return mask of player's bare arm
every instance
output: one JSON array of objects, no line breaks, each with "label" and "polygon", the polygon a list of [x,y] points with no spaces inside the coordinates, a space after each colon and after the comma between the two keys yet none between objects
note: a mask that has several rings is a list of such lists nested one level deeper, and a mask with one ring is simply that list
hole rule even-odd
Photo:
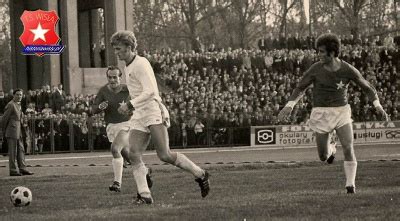
[{"label": "player's bare arm", "polygon": [[278,116],[278,120],[281,121],[285,120],[291,113],[293,109],[296,104],[304,94],[305,90],[312,84],[313,80],[312,73],[310,68],[305,74],[301,80],[300,81],[298,85],[294,90],[289,98],[288,102],[283,109],[279,112]]},{"label": "player's bare arm", "polygon": [[391,120],[389,116],[385,111],[380,103],[376,90],[361,74],[358,70],[351,66],[352,72],[351,72],[354,76],[353,81],[360,87],[361,87],[363,91],[367,93],[367,95],[372,102],[373,100],[373,104],[376,109],[377,112],[382,116],[383,120],[387,121]]}]

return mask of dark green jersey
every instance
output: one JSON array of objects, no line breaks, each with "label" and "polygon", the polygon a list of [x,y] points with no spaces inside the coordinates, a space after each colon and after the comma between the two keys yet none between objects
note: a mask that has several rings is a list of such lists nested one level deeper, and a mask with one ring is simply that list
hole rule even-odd
[{"label": "dark green jersey", "polygon": [[121,84],[122,88],[117,94],[113,91],[106,85],[101,88],[100,89],[95,99],[93,109],[93,113],[97,113],[101,111],[98,107],[100,103],[104,101],[108,101],[108,105],[107,109],[104,110],[105,114],[104,119],[106,123],[106,124],[113,123],[118,123],[130,120],[130,116],[123,115],[118,112],[118,108],[123,102],[127,103],[129,100],[129,92],[126,85],[125,84]]},{"label": "dark green jersey", "polygon": [[324,68],[322,62],[318,62],[312,65],[305,73],[298,86],[297,90],[295,90],[289,100],[295,100],[309,85],[313,84],[313,107],[334,107],[343,106],[348,103],[348,96],[347,91],[350,81],[352,81],[362,88],[367,94],[372,102],[373,100],[377,99],[376,91],[362,76],[358,70],[351,65],[344,61],[341,61],[341,67],[336,71],[330,71]]}]

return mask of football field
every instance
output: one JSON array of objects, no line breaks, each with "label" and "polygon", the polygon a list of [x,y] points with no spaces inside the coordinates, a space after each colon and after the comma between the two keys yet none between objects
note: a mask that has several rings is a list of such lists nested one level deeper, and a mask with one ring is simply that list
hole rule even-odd
[{"label": "football field", "polygon": [[[152,150],[145,153],[144,160],[153,170],[154,185],[152,189],[155,202],[152,206],[132,204],[136,191],[131,168],[125,168],[121,193],[110,192],[107,187],[112,181],[111,155],[106,152],[41,155],[27,156],[27,163],[30,171],[35,172],[35,176],[9,177],[7,157],[0,156],[0,220],[398,220],[400,213],[400,145],[396,144],[379,145],[356,146],[355,150],[359,161],[356,181],[357,193],[353,195],[346,194],[344,189],[345,179],[343,171],[343,155],[339,146],[336,161],[331,166],[319,161],[315,147],[295,148],[253,148],[249,147],[227,148],[192,149],[178,150],[210,172],[211,192],[205,199],[201,198],[199,188],[191,175],[170,165],[164,165]],[[25,186],[32,190],[33,200],[31,206],[19,208],[13,206],[9,199],[10,191],[17,186]]]}]

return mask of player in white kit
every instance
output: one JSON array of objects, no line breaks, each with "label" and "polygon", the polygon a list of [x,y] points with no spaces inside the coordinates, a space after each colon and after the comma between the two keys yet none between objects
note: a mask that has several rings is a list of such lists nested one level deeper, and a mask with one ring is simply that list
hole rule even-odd
[{"label": "player in white kit", "polygon": [[[129,121],[130,115],[119,114],[118,110],[119,106],[129,101],[129,92],[127,87],[125,84],[121,84],[122,71],[116,66],[108,66],[106,73],[108,83],[102,87],[100,89],[94,101],[92,108],[92,113],[95,114],[104,111],[104,119],[107,125],[106,131],[108,139],[111,143],[111,152],[113,157],[112,164],[114,175],[114,179],[112,185],[108,186],[110,191],[120,192],[121,190],[123,167],[124,158],[128,159],[129,137],[129,132],[131,127]],[[150,169],[146,179],[150,188],[152,185],[152,181],[150,175]]]},{"label": "player in white kit", "polygon": [[147,169],[142,161],[142,154],[145,150],[149,141],[150,137],[153,139],[158,157],[161,160],[176,166],[189,172],[195,176],[195,180],[200,186],[202,197],[206,197],[209,192],[209,174],[190,160],[184,155],[180,153],[171,152],[169,145],[169,138],[167,129],[169,126],[169,115],[168,111],[162,103],[154,73],[149,61],[145,58],[136,54],[136,50],[137,42],[134,33],[129,31],[120,31],[113,34],[110,41],[119,60],[125,61],[125,72],[127,85],[131,99],[128,103],[120,106],[118,110],[121,113],[128,113],[134,111],[131,120],[130,143],[129,157],[133,167],[133,173],[138,189],[137,203],[153,204],[153,199],[146,180]]}]

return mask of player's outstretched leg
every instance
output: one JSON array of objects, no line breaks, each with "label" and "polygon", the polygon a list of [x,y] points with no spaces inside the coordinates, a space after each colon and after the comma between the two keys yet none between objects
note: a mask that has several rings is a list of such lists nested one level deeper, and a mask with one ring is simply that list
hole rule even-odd
[{"label": "player's outstretched leg", "polygon": [[198,166],[189,159],[184,155],[180,153],[176,153],[176,159],[174,163],[172,164],[191,173],[196,177],[195,181],[199,184],[201,192],[201,195],[203,198],[207,196],[210,190],[209,175],[209,173]]},{"label": "player's outstretched leg", "polygon": [[200,178],[196,178],[195,181],[199,184],[201,191],[201,195],[203,198],[207,196],[210,190],[209,175],[209,174],[206,170],[204,176],[205,177]]},{"label": "player's outstretched leg", "polygon": [[153,125],[149,127],[151,132],[151,136],[153,139],[159,159],[163,161],[174,165],[180,168],[193,174],[196,178],[196,182],[198,182],[201,190],[202,197],[206,197],[210,191],[209,178],[209,174],[189,159],[184,155],[180,153],[175,153],[170,151],[169,144],[168,134],[167,129],[162,123],[157,125]]}]

